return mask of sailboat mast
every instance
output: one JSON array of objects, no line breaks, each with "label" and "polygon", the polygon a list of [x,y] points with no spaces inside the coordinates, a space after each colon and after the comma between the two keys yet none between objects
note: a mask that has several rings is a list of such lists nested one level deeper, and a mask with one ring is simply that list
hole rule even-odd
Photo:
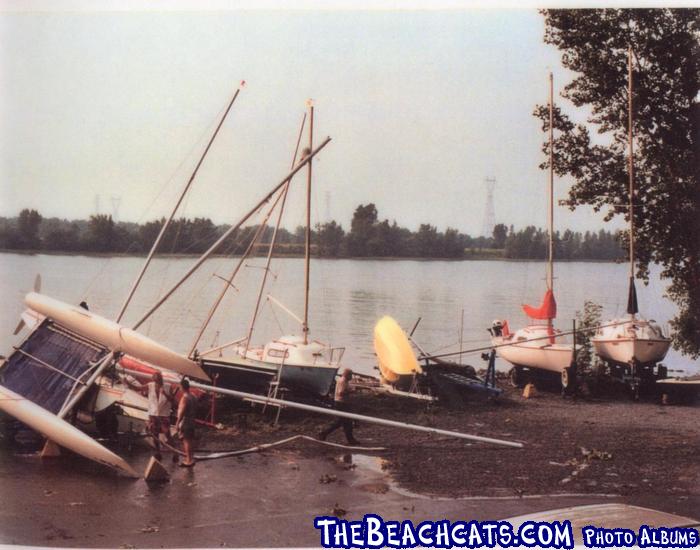
[{"label": "sailboat mast", "polygon": [[188,356],[191,358],[195,356],[196,347],[204,334],[205,331],[229,289],[233,287],[233,282],[243,264],[251,253],[254,246],[267,226],[267,222],[280,201],[286,194],[288,183],[278,195],[262,221],[258,227],[253,237],[249,242],[247,247],[227,280],[224,280],[224,285],[218,297],[211,307],[207,316],[190,348]]},{"label": "sailboat mast", "polygon": [[137,330],[145,321],[167,301],[170,297],[221,245],[231,234],[239,229],[243,223],[255,213],[266,203],[299,171],[319,152],[332,140],[328,137],[314,150],[313,150],[303,159],[262,199],[241,218],[238,223],[230,227],[211,245],[209,249],[202,254],[188,270],[141,318],[131,329]]},{"label": "sailboat mast", "polygon": [[550,71],[549,78],[549,170],[549,183],[548,196],[549,200],[548,223],[548,257],[547,286],[548,290],[553,290],[553,228],[554,206],[553,181],[554,177],[553,154],[553,75]]},{"label": "sailboat mast", "polygon": [[170,215],[163,225],[156,239],[151,248],[142,268],[134,282],[116,318],[116,323],[120,322],[150,263],[158,247],[184,198],[191,186],[203,162],[241,90],[244,85],[244,81],[242,81],[239,87],[235,92],[202,154]]},{"label": "sailboat mast", "polygon": [[[284,212],[289,186],[289,181],[282,190],[281,195],[282,199],[271,241],[269,245],[266,263],[257,298],[256,304],[250,324],[247,336],[245,339],[245,348],[243,354],[244,358],[246,356],[252,340],[252,337],[260,307],[262,297],[270,270],[271,261],[279,229]],[[302,120],[291,165],[293,167],[296,163],[300,144],[307,116],[305,112]]]},{"label": "sailboat mast", "polygon": [[[308,335],[309,331],[308,322],[310,279],[310,242],[311,222],[310,218],[311,200],[312,168],[312,162],[310,159],[307,165],[307,184],[306,217],[305,252],[305,290],[303,332],[304,344],[308,344]],[[313,137],[314,107],[312,101],[309,99],[309,151],[313,150]]]},{"label": "sailboat mast", "polygon": [[635,262],[634,245],[634,147],[633,124],[633,74],[632,70],[633,66],[632,50],[631,45],[628,49],[628,117],[629,171],[629,259],[630,265],[627,313],[633,318],[638,311],[638,306],[635,285],[635,275],[634,266]]},{"label": "sailboat mast", "polygon": [[634,252],[634,168],[633,157],[634,153],[633,130],[633,94],[632,49],[630,45],[628,49],[628,118],[629,168],[629,249],[630,271],[630,278],[634,279],[634,263],[635,259]]}]

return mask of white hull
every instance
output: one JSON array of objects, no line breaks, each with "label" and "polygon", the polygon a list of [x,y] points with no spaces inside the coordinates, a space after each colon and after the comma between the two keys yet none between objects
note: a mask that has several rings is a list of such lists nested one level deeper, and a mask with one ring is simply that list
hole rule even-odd
[{"label": "white hull", "polygon": [[104,447],[75,427],[27,399],[0,385],[0,409],[43,435],[48,439],[61,446],[85,457],[123,472],[134,477],[140,477],[124,460]]},{"label": "white hull", "polygon": [[32,292],[25,297],[25,302],[30,309],[53,320],[57,323],[72,331],[98,343],[113,351],[122,352],[169,370],[198,379],[209,380],[209,378],[197,363],[126,327],[77,306],[73,306],[47,296]]},{"label": "white hull", "polygon": [[497,336],[492,338],[492,344],[496,347],[497,355],[516,366],[544,370],[556,373],[560,373],[570,366],[573,360],[573,347],[567,344],[559,343],[551,343],[546,326],[534,325],[519,330],[507,336]]},{"label": "white hull", "polygon": [[669,350],[671,341],[664,336],[660,328],[655,323],[639,318],[628,318],[611,320],[605,327],[599,329],[591,339],[597,355],[603,360],[625,365],[635,362],[642,365],[656,363],[663,360]]}]

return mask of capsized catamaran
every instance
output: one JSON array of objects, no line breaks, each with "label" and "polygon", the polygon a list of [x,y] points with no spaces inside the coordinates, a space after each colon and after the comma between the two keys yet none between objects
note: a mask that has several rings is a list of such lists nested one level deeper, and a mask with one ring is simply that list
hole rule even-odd
[{"label": "capsized catamaran", "polygon": [[611,320],[599,328],[591,340],[597,354],[600,358],[618,367],[628,370],[633,378],[651,377],[653,366],[665,357],[670,347],[671,340],[664,335],[661,327],[652,320],[647,320],[638,315],[639,311],[635,283],[634,226],[634,147],[633,124],[633,65],[631,47],[628,51],[628,136],[629,152],[628,157],[629,199],[629,286],[626,315],[620,318]]},{"label": "capsized catamaran", "polygon": [[[286,388],[323,396],[327,395],[333,385],[343,356],[344,348],[337,347],[309,338],[310,253],[310,234],[311,230],[310,209],[312,174],[312,163],[310,158],[307,167],[305,246],[305,270],[304,315],[302,320],[276,299],[268,295],[268,301],[280,308],[300,323],[302,335],[284,335],[258,347],[251,345],[253,334],[268,276],[273,252],[289,188],[288,182],[278,198],[279,209],[276,223],[269,247],[258,295],[247,335],[229,344],[199,354],[204,369],[212,376],[217,375],[217,383],[225,387],[267,389],[273,381]],[[314,105],[309,101],[308,152],[313,149],[313,135]],[[212,310],[193,345],[193,352],[213,314]],[[294,166],[304,126],[306,115],[301,126],[292,165]],[[222,294],[226,292],[238,270],[238,265],[231,279],[226,282]],[[277,205],[277,200],[264,222]],[[220,303],[221,296],[213,309]]]},{"label": "capsized catamaran", "polygon": [[532,324],[511,333],[507,321],[496,320],[491,328],[493,345],[497,347],[497,354],[512,364],[511,379],[516,385],[520,383],[523,368],[547,371],[561,375],[562,387],[569,386],[569,368],[574,360],[574,353],[572,345],[561,342],[562,338],[557,336],[561,332],[554,328],[553,324],[557,311],[553,285],[553,221],[554,211],[553,176],[553,77],[550,72],[549,79],[550,88],[549,111],[549,178],[548,193],[549,201],[548,224],[548,255],[546,283],[547,287],[540,307],[523,305],[524,312],[531,319],[542,322]]},{"label": "capsized catamaran", "polygon": [[36,279],[34,291],[25,297],[27,307],[14,334],[26,326],[31,330],[0,368],[0,392],[3,396],[0,408],[47,438],[86,457],[130,474],[135,474],[124,461],[77,430],[68,420],[78,425],[95,424],[99,431],[116,431],[120,419],[139,430],[147,419],[147,399],[129,386],[115,367],[124,355],[180,374],[206,380],[210,380],[198,363],[169,349],[136,331],[146,318],[130,328],[119,323],[168,225],[203,161],[240,91],[240,86],[234,94],[199,160],[171,217],[164,225],[116,320],[112,321],[82,307],[74,306],[39,293],[40,277]]}]

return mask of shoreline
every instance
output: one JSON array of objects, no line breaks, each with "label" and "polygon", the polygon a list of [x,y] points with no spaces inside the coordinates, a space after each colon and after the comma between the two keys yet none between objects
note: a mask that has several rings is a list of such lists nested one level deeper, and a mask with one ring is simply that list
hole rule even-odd
[{"label": "shoreline", "polygon": [[[543,390],[530,399],[523,399],[519,392],[508,387],[496,403],[471,397],[455,410],[399,398],[356,396],[355,411],[412,423],[522,441],[523,449],[510,449],[423,434],[407,436],[407,431],[360,423],[355,434],[364,446],[385,446],[384,454],[330,448],[313,442],[301,442],[239,457],[199,462],[194,469],[177,468],[166,455],[163,462],[171,477],[167,483],[153,484],[114,476],[101,466],[70,456],[43,460],[13,453],[6,444],[0,450],[0,467],[6,474],[6,498],[0,508],[0,543],[68,547],[294,547],[318,545],[318,531],[313,528],[313,517],[332,514],[356,521],[371,512],[393,520],[497,520],[539,511],[585,504],[620,502],[693,517],[700,506],[700,466],[695,458],[700,449],[695,433],[698,406],[663,406],[651,401],[634,403],[623,398],[565,399]],[[330,420],[288,409],[282,412],[279,425],[242,403],[229,401],[221,430],[198,428],[198,448],[214,451],[248,448],[299,434],[313,436]],[[115,449],[139,471],[144,469],[150,453],[142,447],[128,448]],[[341,431],[330,435],[330,442],[345,443]]]},{"label": "shoreline", "polygon": [[[546,259],[509,258],[490,254],[481,255],[476,254],[468,254],[463,257],[418,257],[384,256],[369,257],[363,256],[324,256],[312,255],[311,258],[315,260],[341,260],[364,261],[401,261],[434,262],[490,261],[513,262],[526,262],[547,263]],[[81,251],[66,252],[62,251],[0,249],[0,254],[27,256],[45,255],[50,256],[66,256],[96,258],[145,258],[148,253],[104,253]],[[625,263],[626,260],[582,259],[557,259],[556,263],[599,263],[614,264]],[[164,254],[157,254],[155,258],[168,259],[186,259],[199,258],[202,254],[190,253],[168,253]],[[304,254],[275,254],[274,257],[278,259],[304,259]],[[240,258],[242,255],[218,254],[212,254],[209,258]],[[252,254],[248,257],[255,257],[264,258],[267,254]]]}]

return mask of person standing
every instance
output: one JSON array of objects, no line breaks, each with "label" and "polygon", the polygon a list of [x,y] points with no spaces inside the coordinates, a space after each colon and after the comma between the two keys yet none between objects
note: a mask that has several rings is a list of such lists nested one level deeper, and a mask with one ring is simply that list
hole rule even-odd
[{"label": "person standing", "polygon": [[172,411],[172,404],[174,400],[172,394],[167,392],[164,386],[162,374],[157,370],[152,376],[152,381],[147,384],[148,408],[148,417],[149,431],[153,439],[154,445],[156,451],[155,458],[161,461],[161,442],[160,438],[161,434],[165,435],[166,440],[170,446],[175,445],[170,432],[170,418]]},{"label": "person standing", "polygon": [[193,449],[193,443],[195,435],[195,424],[196,402],[195,396],[191,394],[189,382],[188,378],[183,378],[180,385],[182,390],[182,395],[179,403],[177,415],[177,424],[178,431],[183,442],[183,448],[185,455],[185,459],[180,465],[184,467],[190,467],[194,466]]},{"label": "person standing", "polygon": [[[350,412],[351,409],[349,401],[349,397],[353,390],[350,383],[352,379],[352,373],[351,369],[345,369],[342,374],[336,385],[334,395],[334,408],[339,411]],[[353,431],[353,420],[342,417],[338,417],[325,429],[319,433],[319,439],[323,441],[332,433],[342,426],[348,444],[355,445],[360,443],[354,438]]]}]

